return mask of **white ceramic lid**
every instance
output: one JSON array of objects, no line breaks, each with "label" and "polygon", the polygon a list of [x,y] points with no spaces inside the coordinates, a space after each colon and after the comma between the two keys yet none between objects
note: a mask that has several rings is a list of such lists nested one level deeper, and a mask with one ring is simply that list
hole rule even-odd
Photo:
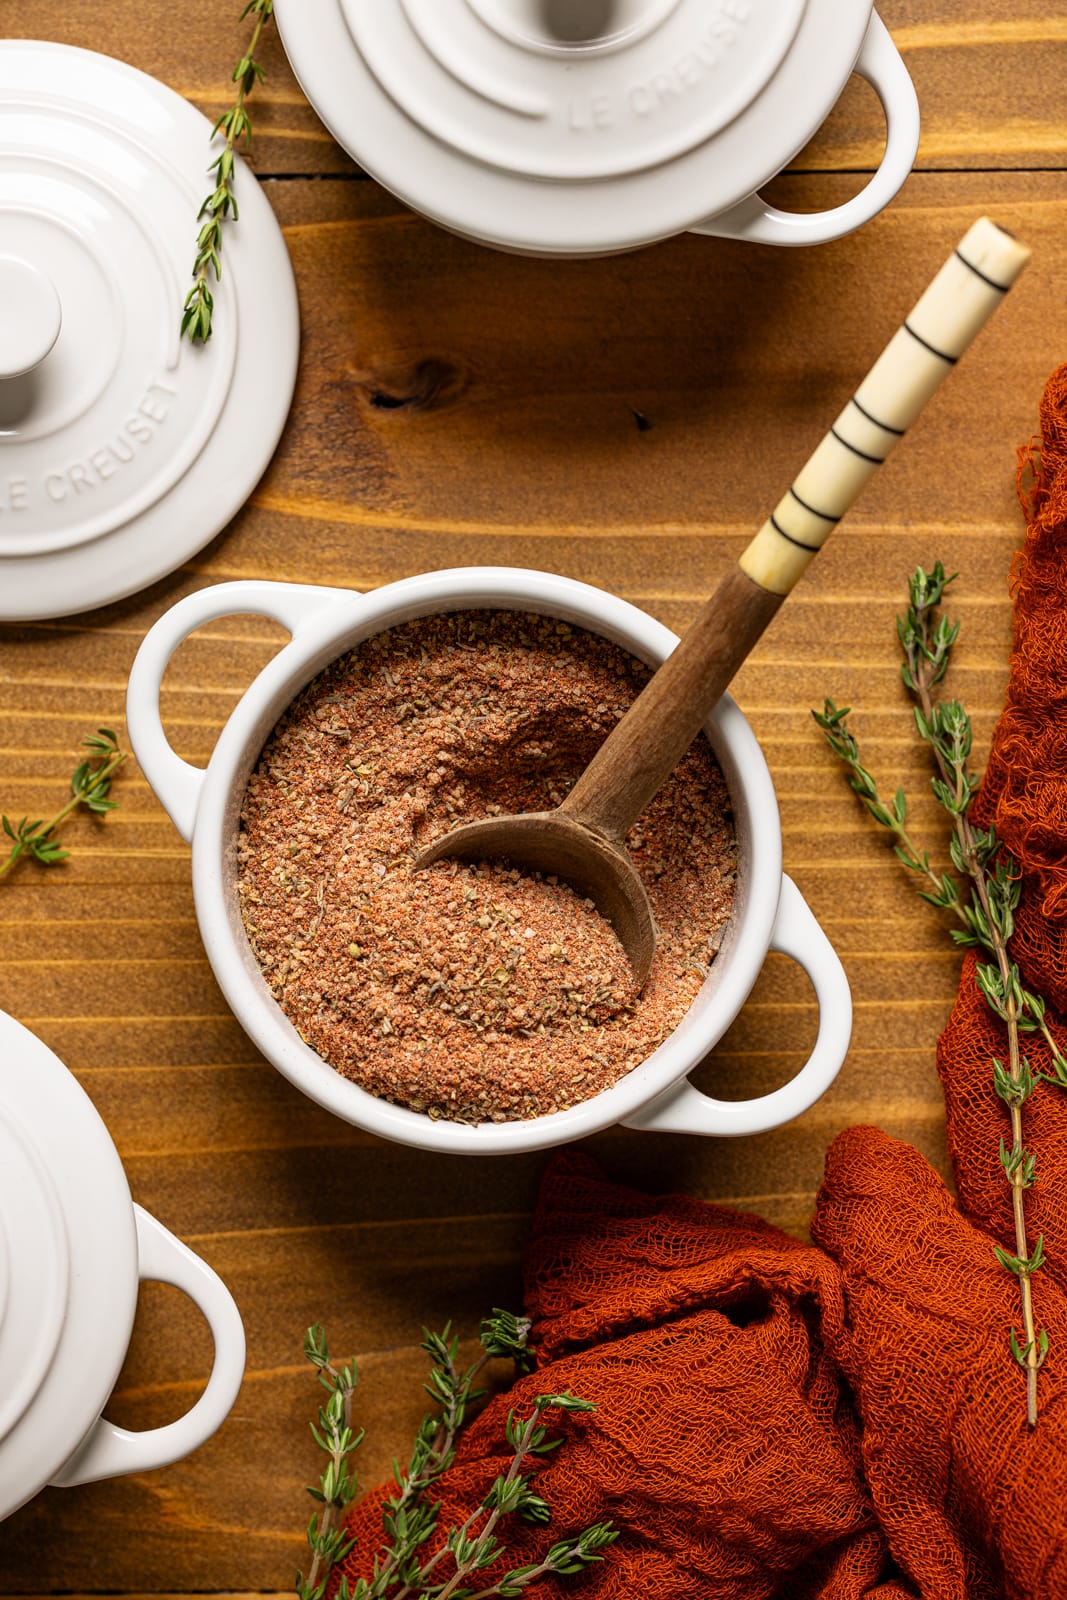
[{"label": "white ceramic lid", "polygon": [[77,1081],[46,1045],[6,1014],[0,1013],[0,1519],[35,1494],[67,1460],[100,1414],[114,1386],[132,1329],[138,1282],[137,1242],[132,1202],[120,1160],[103,1122]]},{"label": "white ceramic lid", "polygon": [[748,196],[789,161],[825,118],[856,62],[872,10],[871,0],[373,0],[276,0],[276,14],[289,58],[306,93],[336,137],[371,174],[428,216],[502,248],[543,253],[590,253],[626,248],[680,231]]},{"label": "white ceramic lid", "polygon": [[214,335],[205,346],[179,338],[182,304],[191,276],[201,202],[211,186],[210,123],[175,93],[146,75],[108,57],[56,44],[3,40],[0,44],[0,619],[19,620],[81,611],[128,594],[174,569],[206,543],[242,505],[267,464],[287,416],[297,369],[298,313],[291,267],[279,226],[252,173],[242,166],[236,177],[241,221],[225,225],[222,283],[215,287]]}]

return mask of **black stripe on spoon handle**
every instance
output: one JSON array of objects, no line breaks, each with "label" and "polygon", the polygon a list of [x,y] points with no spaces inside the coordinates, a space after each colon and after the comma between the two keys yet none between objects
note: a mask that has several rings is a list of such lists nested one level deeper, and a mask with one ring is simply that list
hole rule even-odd
[{"label": "black stripe on spoon handle", "polygon": [[949,372],[985,324],[1030,259],[1029,249],[986,217],[981,218],[970,229],[919,300],[787,492],[740,558],[741,570],[762,588],[784,597],[789,592],[879,465],[886,460]]}]

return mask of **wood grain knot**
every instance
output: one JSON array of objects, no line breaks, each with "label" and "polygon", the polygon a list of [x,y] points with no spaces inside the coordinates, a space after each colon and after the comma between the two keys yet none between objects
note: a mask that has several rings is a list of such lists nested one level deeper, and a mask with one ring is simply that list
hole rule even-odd
[{"label": "wood grain knot", "polygon": [[453,363],[442,358],[428,357],[419,361],[409,368],[377,373],[363,383],[370,405],[380,410],[395,410],[405,408],[420,410],[437,410],[454,403],[462,396],[467,386],[466,375]]}]

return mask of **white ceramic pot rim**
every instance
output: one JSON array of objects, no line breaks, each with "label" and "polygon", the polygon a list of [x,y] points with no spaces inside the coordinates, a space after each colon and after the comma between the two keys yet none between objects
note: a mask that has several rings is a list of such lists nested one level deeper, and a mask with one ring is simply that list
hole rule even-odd
[{"label": "white ceramic pot rim", "polygon": [[[220,585],[189,596],[161,618],[145,639],[131,672],[127,710],[131,742],[142,768],[179,830],[193,845],[193,894],[205,948],[224,994],[246,1031],[271,1062],[307,1095],[345,1120],[400,1143],[451,1153],[508,1154],[562,1144],[619,1123],[663,1130],[743,1135],[782,1123],[811,1105],[834,1078],[847,1048],[851,1018],[849,991],[840,963],[794,885],[782,876],[780,824],[771,776],[757,741],[734,701],[725,695],[705,727],[731,792],[740,848],[739,904],[711,973],[683,1022],[654,1054],[611,1088],[565,1111],[537,1118],[473,1126],[428,1117],[371,1095],[330,1068],[306,1045],[271,996],[248,945],[233,891],[233,847],[246,781],[267,736],[290,701],[328,662],[384,629],[429,613],[467,609],[513,609],[544,613],[600,633],[654,665],[676,644],[676,635],[642,611],[613,595],[556,575],[509,568],[465,568],[410,577],[363,596],[351,591],[252,581]],[[731,1023],[749,994],[770,947],[790,953],[808,972],[820,1004],[819,1037],[807,1063],[790,1083],[756,1100],[720,1103],[692,1088],[685,1079]],[[289,628],[293,638],[256,678],[224,726],[206,772],[182,761],[171,751],[159,718],[159,688],[167,662],[180,641],[208,620],[248,612],[268,615]]]}]

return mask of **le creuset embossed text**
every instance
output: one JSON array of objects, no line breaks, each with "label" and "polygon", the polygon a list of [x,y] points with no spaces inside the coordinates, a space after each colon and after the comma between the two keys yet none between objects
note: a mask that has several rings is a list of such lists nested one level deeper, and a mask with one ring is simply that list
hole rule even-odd
[{"label": "le creuset embossed text", "polygon": [[[340,143],[379,181],[426,216],[470,238],[519,253],[584,256],[628,249],[687,230],[785,245],[813,244],[837,237],[869,220],[892,199],[912,167],[918,144],[918,106],[910,75],[870,0],[372,0],[276,0],[275,14],[291,64],[308,98]],[[758,192],[801,149],[824,122],[853,71],[871,83],[886,110],[887,134],[883,160],[860,194],[829,211],[793,214],[770,205]]]},{"label": "le creuset embossed text", "polygon": [[[351,1123],[404,1144],[451,1153],[505,1154],[562,1144],[619,1123],[644,1129],[738,1136],[777,1126],[807,1109],[830,1085],[844,1058],[851,1030],[851,997],[841,964],[800,893],[782,870],[780,823],[771,778],[757,742],[735,703],[725,695],[704,727],[730,792],[738,840],[738,871],[733,912],[711,971],[682,1022],[653,1054],[610,1088],[566,1110],[528,1119],[472,1125],[436,1119],[375,1097],[337,1073],[307,1046],[270,993],[248,944],[235,888],[238,819],[248,778],[271,731],[291,701],[324,666],[365,640],[395,625],[435,613],[476,609],[517,610],[552,616],[610,639],[650,665],[657,665],[678,643],[673,633],[630,604],[587,585],[549,574],[506,568],[473,568],[431,573],[388,585],[368,595],[309,586],[245,581],[205,588],[179,602],[148,632],[132,668],[127,699],[128,730],[139,764],[180,832],[193,846],[193,891],[202,938],[216,976],[237,1018],[266,1057],[311,1098]],[[159,693],[167,663],[182,640],[213,618],[253,612],[277,619],[293,637],[254,681],[228,720],[205,771],[182,761],[170,747],[160,718]],[[687,1076],[720,1039],[743,1005],[771,949],[787,953],[805,969],[814,987],[819,1013],[818,1036],[809,1057],[792,1081],[762,1097],[736,1102],[718,1101],[692,1087]]]},{"label": "le creuset embossed text", "polygon": [[[47,1484],[68,1486],[164,1466],[183,1458],[210,1437],[230,1411],[241,1384],[245,1351],[243,1327],[234,1301],[217,1275],[155,1219],[133,1203],[119,1156],[98,1113],[72,1074],[42,1041],[8,1015],[0,1012],[0,1518],[7,1516]],[[184,1290],[206,1316],[215,1344],[214,1364],[205,1390],[183,1416],[168,1425],[139,1432],[120,1428],[100,1415],[116,1383],[130,1338],[141,1279],[163,1281]]]}]

